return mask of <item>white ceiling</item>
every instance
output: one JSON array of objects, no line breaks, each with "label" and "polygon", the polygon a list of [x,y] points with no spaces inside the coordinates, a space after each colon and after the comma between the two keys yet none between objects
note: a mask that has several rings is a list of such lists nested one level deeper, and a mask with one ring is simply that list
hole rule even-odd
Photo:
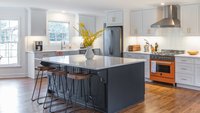
[{"label": "white ceiling", "polygon": [[159,6],[161,2],[163,2],[167,4],[185,4],[200,3],[200,0],[0,0],[0,6],[9,7],[13,6],[22,7],[35,7],[48,9],[67,10],[88,10],[92,11],[96,10],[115,9],[120,9],[124,8],[129,9],[139,9],[153,7]]}]

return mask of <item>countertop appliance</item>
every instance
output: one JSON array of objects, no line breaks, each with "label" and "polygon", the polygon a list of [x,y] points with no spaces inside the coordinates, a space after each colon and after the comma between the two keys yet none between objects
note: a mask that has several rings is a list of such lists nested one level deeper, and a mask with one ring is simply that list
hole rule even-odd
[{"label": "countertop appliance", "polygon": [[183,50],[170,50],[164,49],[162,50],[160,51],[162,52],[157,52],[150,55],[150,80],[162,82],[173,84],[175,87],[175,55],[179,54],[183,54],[186,52]]},{"label": "countertop appliance", "polygon": [[105,56],[109,56],[122,57],[123,55],[123,31],[121,26],[117,26],[115,27],[106,27],[104,33],[103,48],[103,52]]},{"label": "countertop appliance", "polygon": [[43,41],[35,41],[34,43],[34,47],[35,51],[42,51],[43,49]]}]

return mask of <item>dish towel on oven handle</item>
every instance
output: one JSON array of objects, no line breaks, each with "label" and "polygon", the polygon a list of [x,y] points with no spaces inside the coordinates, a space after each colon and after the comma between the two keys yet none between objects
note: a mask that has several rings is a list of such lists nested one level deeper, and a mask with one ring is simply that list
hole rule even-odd
[{"label": "dish towel on oven handle", "polygon": [[151,61],[151,72],[154,73],[156,72],[156,61]]}]

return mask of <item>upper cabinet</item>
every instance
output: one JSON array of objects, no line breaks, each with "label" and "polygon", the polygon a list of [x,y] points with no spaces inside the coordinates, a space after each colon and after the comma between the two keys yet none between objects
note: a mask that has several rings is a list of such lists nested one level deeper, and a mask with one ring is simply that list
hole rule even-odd
[{"label": "upper cabinet", "polygon": [[107,11],[106,14],[106,25],[109,26],[123,26],[123,12],[121,11],[116,10],[118,11]]},{"label": "upper cabinet", "polygon": [[132,11],[131,14],[131,35],[135,36],[139,35],[140,36],[148,36],[157,35],[155,34],[156,29],[152,28],[151,29],[151,24],[155,23],[157,21],[162,18],[161,17],[159,11],[160,10],[154,9],[149,9],[147,10]]},{"label": "upper cabinet", "polygon": [[28,10],[28,35],[31,36],[46,36],[46,21],[47,23],[46,19],[47,21],[46,17],[47,15],[46,10],[42,9],[31,8],[29,9]]},{"label": "upper cabinet", "polygon": [[199,5],[183,5],[185,6],[181,6],[181,28],[184,35],[198,35],[200,34],[199,30],[200,28],[198,27],[200,27],[198,23],[200,22],[199,18],[200,16],[199,11],[200,11],[199,7],[200,9]]},{"label": "upper cabinet", "polygon": [[79,15],[79,23],[82,22],[80,23],[84,23],[87,29],[94,33],[95,31],[96,33],[96,17],[95,16],[87,15]]},{"label": "upper cabinet", "polygon": [[142,29],[143,31],[142,26],[142,11],[132,11],[131,14],[131,34],[137,36],[138,35],[142,35]]}]

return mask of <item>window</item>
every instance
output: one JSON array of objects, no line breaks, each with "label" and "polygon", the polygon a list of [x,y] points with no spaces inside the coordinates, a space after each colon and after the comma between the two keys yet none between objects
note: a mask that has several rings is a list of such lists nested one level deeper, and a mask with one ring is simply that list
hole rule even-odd
[{"label": "window", "polygon": [[0,54],[2,57],[2,59],[0,61],[0,65],[5,65],[16,64],[20,63],[18,61],[18,48],[19,32],[19,20],[0,20]]},{"label": "window", "polygon": [[69,23],[67,22],[63,22],[49,21],[48,24],[48,32],[49,38],[51,42],[61,41],[65,41],[69,42]]}]

